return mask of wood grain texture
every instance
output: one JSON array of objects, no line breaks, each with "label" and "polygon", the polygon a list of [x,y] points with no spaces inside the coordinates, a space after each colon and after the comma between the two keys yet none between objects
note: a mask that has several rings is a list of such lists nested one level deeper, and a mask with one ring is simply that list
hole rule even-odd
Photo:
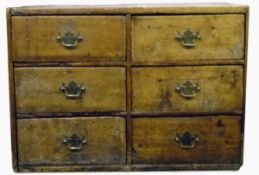
[{"label": "wood grain texture", "polygon": [[245,60],[241,60],[233,59],[229,60],[223,59],[219,59],[215,60],[186,60],[176,61],[178,60],[167,62],[138,62],[133,62],[135,63],[127,62],[79,62],[81,61],[75,62],[32,62],[34,63],[28,62],[22,62],[24,63],[18,62],[14,62],[14,67],[86,67],[84,66],[93,67],[124,67],[128,66],[137,67],[156,67],[161,66],[159,67],[166,66],[164,67],[173,66],[184,66],[188,65],[193,66],[216,65],[243,65],[245,64]]},{"label": "wood grain texture", "polygon": [[136,164],[132,165],[96,165],[68,166],[28,166],[18,167],[19,172],[71,172],[75,172],[94,171],[92,172],[101,171],[105,172],[122,171],[167,171],[182,170],[186,171],[187,170],[237,170],[240,168],[240,164],[155,164],[144,164],[146,165],[140,164]]},{"label": "wood grain texture", "polygon": [[[243,152],[246,78],[247,67],[248,22],[249,6],[217,3],[215,4],[178,4],[94,6],[41,6],[9,8],[7,13],[8,23],[10,89],[12,134],[13,167],[16,172],[56,172],[87,171],[153,171],[176,170],[237,170],[242,165]],[[58,139],[54,140],[52,136],[64,136],[59,134],[66,132],[69,136],[74,131],[87,135],[94,141],[95,146],[85,145],[82,155],[78,153],[72,153],[60,147],[51,149],[48,141],[61,144]],[[179,128],[179,133],[188,130],[193,131],[206,140],[201,139],[195,150],[179,151],[179,145],[174,140],[175,128]],[[59,90],[60,84],[69,82],[72,78],[79,83],[86,83],[94,88],[88,89],[78,101],[65,98]],[[202,90],[194,99],[190,100],[183,99],[171,86],[191,78],[193,82],[201,80]],[[185,30],[186,26],[202,33],[202,38],[192,50],[181,47],[181,42],[175,40],[176,33]],[[57,35],[68,30],[75,32],[80,32],[84,39],[75,49],[67,50],[56,39]],[[160,49],[149,52],[144,49],[139,48],[138,54],[145,57],[133,57],[136,50],[132,44],[135,39],[139,43],[150,44],[160,44]],[[135,38],[133,32],[140,21],[143,33]],[[138,79],[139,90],[138,101],[135,95],[134,83]],[[20,139],[27,143],[23,145],[24,152],[20,158]],[[16,122],[20,123],[18,133],[16,129]],[[168,44],[161,47],[160,40]],[[117,135],[117,128],[124,132]],[[140,106],[134,106],[135,101],[139,102]],[[94,92],[92,96],[88,93],[90,89]],[[151,147],[144,149],[143,143]],[[170,101],[174,103],[170,109]],[[33,143],[39,139],[41,143]],[[151,20],[152,25],[147,29]],[[100,144],[99,140],[105,140]],[[36,148],[43,150],[38,152]],[[57,148],[62,151],[56,152]],[[18,96],[23,97],[16,100]],[[145,37],[145,41],[140,41]],[[17,79],[19,84],[15,83]]]},{"label": "wood grain texture", "polygon": [[[245,123],[245,119],[246,101],[246,97],[247,81],[247,72],[248,56],[248,48],[249,30],[249,14],[250,16],[249,7],[245,15],[246,19],[245,24],[246,35],[245,36],[245,46],[246,44],[245,51],[245,56],[244,73],[244,80],[243,84],[244,88],[244,97],[243,102],[244,114],[242,118],[242,126],[241,130],[243,139],[244,139]],[[244,142],[242,142],[241,145],[241,164],[243,164],[244,154]]]},{"label": "wood grain texture", "polygon": [[17,123],[15,115],[16,111],[15,98],[14,76],[14,66],[12,62],[10,61],[12,58],[12,39],[11,41],[12,36],[11,29],[12,31],[11,18],[12,20],[11,12],[11,8],[8,8],[6,11],[7,30],[8,42],[8,63],[9,83],[10,111],[10,119],[11,133],[11,137],[12,161],[12,166],[14,171],[17,172],[17,132],[16,123]]},{"label": "wood grain texture", "polygon": [[127,102],[127,135],[126,133],[127,139],[127,164],[131,165],[132,161],[131,154],[132,142],[131,144],[132,139],[131,134],[131,124],[132,118],[131,120],[132,102],[132,68],[131,49],[131,14],[127,14],[126,16],[127,22],[127,32],[126,30],[127,38],[126,42],[127,44],[126,50],[127,48],[126,57],[126,65],[127,63],[126,72],[126,80]]},{"label": "wood grain texture", "polygon": [[[244,15],[187,15],[183,16],[136,16],[132,18],[132,60],[135,61],[146,61],[144,62],[155,61],[160,62],[174,60],[200,60],[207,59],[205,60],[216,59],[244,59]],[[176,36],[178,32],[183,33],[187,29],[191,29],[194,33],[199,32],[202,38],[196,42],[196,46],[193,48],[187,48],[183,46],[182,42],[177,40]]]},{"label": "wood grain texture", "polygon": [[93,6],[95,5],[87,6],[70,6],[72,5],[66,6],[34,6],[20,7],[12,8],[12,15],[56,15],[93,14],[128,14],[126,13],[133,14],[197,14],[201,13],[210,14],[217,14],[240,13],[246,13],[248,10],[248,6],[244,5],[231,4],[225,3],[178,3],[174,4],[135,4],[129,5],[131,4],[125,5],[103,5]]},{"label": "wood grain texture", "polygon": [[[126,160],[126,142],[125,119],[120,117],[92,117],[87,118],[59,119],[26,119],[18,120],[18,142],[19,166],[38,165],[68,165],[91,164],[95,165],[116,164],[125,164]],[[65,136],[69,137],[73,134],[76,134],[81,137],[85,137],[87,142],[80,151],[71,151],[61,142]]]},{"label": "wood grain texture", "polygon": [[[17,104],[16,102],[17,113],[33,113],[78,112],[105,112],[126,111],[126,89],[125,84],[126,80],[125,76],[125,68],[119,67],[113,68],[115,67],[108,68],[100,67],[92,68],[94,67],[84,68],[61,68],[50,67],[46,68],[15,68],[15,82],[16,96]],[[59,91],[62,83],[68,84],[71,80],[75,82],[79,85],[82,84],[87,88],[82,94],[81,98],[75,99],[68,99],[63,92]]]},{"label": "wood grain texture", "polygon": [[[18,61],[74,61],[78,60],[91,61],[125,61],[126,40],[125,37],[126,24],[124,16],[50,16],[22,17],[18,16],[12,18],[12,29],[13,51],[13,60]],[[74,49],[66,49],[57,39],[60,33],[62,34],[68,31],[75,33],[81,32],[80,33],[83,39]]]},{"label": "wood grain texture", "polygon": [[[243,71],[242,66],[204,66],[200,67],[185,66],[181,67],[167,67],[161,68],[157,67],[153,68],[133,68],[133,112],[187,112],[191,113],[196,112],[229,112],[239,110],[237,111],[243,110]],[[189,80],[193,83],[198,83],[202,90],[192,99],[183,98],[180,93],[176,91],[177,84],[182,84]]]},{"label": "wood grain texture", "polygon": [[[241,137],[240,128],[240,117],[236,116],[235,117],[223,116],[212,116],[210,117],[192,119],[188,118],[136,118],[132,121],[133,163],[136,164],[158,164],[179,163],[181,164],[190,163],[194,164],[199,163],[240,163],[240,141]],[[179,143],[175,141],[176,133],[182,134],[185,132],[190,132],[191,134],[195,134],[201,139],[193,149],[184,149],[180,147]]]}]

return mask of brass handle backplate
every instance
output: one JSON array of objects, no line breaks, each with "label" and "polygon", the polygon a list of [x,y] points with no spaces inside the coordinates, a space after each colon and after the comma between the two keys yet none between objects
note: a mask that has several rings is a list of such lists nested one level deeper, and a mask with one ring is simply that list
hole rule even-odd
[{"label": "brass handle backplate", "polygon": [[195,34],[189,29],[188,29],[182,33],[178,32],[178,34],[176,36],[177,39],[181,41],[182,41],[183,46],[189,48],[190,48],[194,47],[197,40],[201,39],[201,34],[198,32],[195,33]]},{"label": "brass handle backplate", "polygon": [[80,34],[81,33],[77,33],[77,34],[70,32],[72,31],[68,31],[63,34],[60,34],[59,32],[59,36],[57,38],[58,42],[59,40],[61,44],[67,48],[71,49],[76,47],[83,38]]},{"label": "brass handle backplate", "polygon": [[73,99],[80,98],[82,94],[86,89],[87,88],[83,85],[78,86],[74,81],[72,81],[67,85],[66,86],[63,82],[60,88],[61,91],[64,92],[66,97],[69,98]]},{"label": "brass handle backplate", "polygon": [[182,97],[189,99],[195,97],[197,93],[199,93],[201,90],[201,88],[198,83],[193,84],[192,82],[188,80],[189,81],[187,81],[183,84],[181,85],[177,84],[176,89],[176,91],[180,93]]},{"label": "brass handle backplate", "polygon": [[87,140],[83,138],[81,138],[75,134],[74,133],[71,137],[67,137],[65,136],[62,141],[63,144],[66,145],[69,150],[74,151],[78,151],[82,149],[83,148],[83,144],[84,146],[87,142]]},{"label": "brass handle backplate", "polygon": [[196,145],[200,140],[198,136],[197,135],[193,135],[188,132],[185,132],[181,137],[177,132],[176,134],[175,141],[179,143],[180,147],[184,149],[191,149],[195,147]]}]

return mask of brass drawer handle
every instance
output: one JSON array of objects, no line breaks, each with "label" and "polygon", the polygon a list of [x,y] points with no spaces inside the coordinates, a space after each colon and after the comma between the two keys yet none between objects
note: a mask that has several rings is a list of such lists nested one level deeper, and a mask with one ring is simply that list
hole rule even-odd
[{"label": "brass drawer handle", "polygon": [[83,148],[83,144],[84,146],[87,142],[87,140],[83,138],[81,138],[75,134],[74,133],[71,137],[67,137],[65,136],[62,141],[63,144],[66,145],[69,150],[74,151],[78,151],[82,149]]},{"label": "brass drawer handle", "polygon": [[72,31],[68,31],[63,34],[60,34],[59,32],[59,36],[57,38],[58,42],[59,40],[61,44],[67,48],[71,49],[76,47],[81,40],[82,42],[83,37],[79,34],[81,33],[77,33],[77,34],[70,32]]},{"label": "brass drawer handle", "polygon": [[80,98],[83,92],[85,91],[86,87],[83,85],[78,86],[74,81],[72,81],[67,85],[66,86],[63,82],[60,88],[61,91],[64,92],[66,97],[69,98],[73,99],[78,98]]},{"label": "brass drawer handle", "polygon": [[189,99],[195,97],[197,93],[199,93],[201,90],[201,88],[198,83],[193,84],[189,79],[188,81],[187,81],[183,84],[181,85],[177,84],[176,89],[176,91],[180,93],[182,97],[183,96],[185,98]]},{"label": "brass drawer handle", "polygon": [[182,41],[183,46],[189,48],[190,48],[194,47],[197,40],[201,39],[201,36],[199,32],[195,32],[197,33],[195,34],[189,29],[185,29],[187,30],[182,33],[178,32],[178,34],[176,36],[177,39],[181,41]]},{"label": "brass drawer handle", "polygon": [[176,134],[175,141],[179,143],[180,147],[184,149],[193,149],[200,140],[198,136],[197,135],[193,135],[188,132],[185,132],[181,137],[177,132]]}]

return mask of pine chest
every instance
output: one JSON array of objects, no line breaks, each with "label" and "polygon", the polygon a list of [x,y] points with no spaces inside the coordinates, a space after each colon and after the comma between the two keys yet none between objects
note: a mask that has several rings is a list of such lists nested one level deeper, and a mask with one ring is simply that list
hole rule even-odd
[{"label": "pine chest", "polygon": [[120,6],[60,6],[18,7],[7,9],[9,48],[9,64],[13,165],[15,171],[23,172],[46,171],[117,171],[180,170],[213,170],[238,169],[242,164],[244,130],[247,48],[248,14],[248,6],[221,4],[199,4],[177,5]]}]

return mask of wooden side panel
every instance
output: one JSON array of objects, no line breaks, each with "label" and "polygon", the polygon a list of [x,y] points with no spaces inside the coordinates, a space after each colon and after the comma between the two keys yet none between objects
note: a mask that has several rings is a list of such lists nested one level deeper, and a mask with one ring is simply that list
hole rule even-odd
[{"label": "wooden side panel", "polygon": [[[125,119],[118,117],[100,117],[96,118],[92,117],[86,118],[58,119],[24,119],[18,120],[18,154],[19,166],[38,165],[59,165],[72,164],[76,165],[81,164],[101,165],[108,164],[125,164],[126,160],[126,142]],[[83,137],[88,141],[79,151],[71,151],[62,142],[65,136],[69,137],[74,134]]]},{"label": "wooden side panel", "polygon": [[[133,18],[132,25],[132,59],[136,62],[142,61],[149,62],[161,62],[177,60],[202,60],[225,59],[244,59],[244,22],[245,20],[244,15],[188,15],[184,16],[137,16]],[[197,42],[195,47],[191,48],[187,48],[183,46],[182,42],[175,39],[178,32],[182,33],[188,29],[191,29],[193,33],[199,32],[202,38]]]},{"label": "wooden side panel", "polygon": [[[17,16],[12,19],[13,60],[18,61],[74,61],[79,59],[83,61],[122,61],[125,59],[126,37],[125,16],[39,16],[24,17]],[[79,32],[83,39],[74,49],[66,49],[57,39],[60,33],[62,34],[68,31],[70,31],[76,34]]]},{"label": "wooden side panel", "polygon": [[[243,110],[243,70],[242,66],[207,66],[197,67],[186,66],[182,67],[165,67],[161,68],[157,67],[145,68],[133,68],[133,111],[136,112],[206,112],[230,112]],[[200,87],[200,90],[194,98],[183,98],[180,93],[176,91],[176,87],[183,84],[188,80],[192,82],[192,84],[198,83]]]},{"label": "wooden side panel", "polygon": [[15,115],[16,111],[15,106],[15,96],[14,77],[14,67],[12,61],[11,63],[12,57],[12,32],[12,28],[11,21],[12,21],[11,10],[13,9],[9,8],[6,11],[7,28],[8,46],[8,63],[9,83],[9,88],[10,108],[10,117],[11,139],[12,159],[12,166],[14,171],[17,172],[17,136],[16,119]]},{"label": "wooden side panel", "polygon": [[[60,68],[51,67],[47,68],[15,68],[15,81],[16,97],[17,101],[16,105],[18,113],[42,113],[65,112],[115,112],[126,111],[126,89],[125,85],[126,81],[125,68],[119,67],[106,67],[70,68]],[[81,98],[73,99],[68,99],[60,89],[62,83],[68,84],[73,80],[78,86],[82,84],[87,89],[82,93]]]},{"label": "wooden side panel", "polygon": [[[208,164],[213,163],[240,163],[240,141],[241,137],[240,130],[240,117],[236,116],[232,117],[228,116],[211,116],[213,117],[187,118],[135,118],[132,123],[133,129],[132,137],[133,139],[133,163],[138,164],[158,164],[179,163],[183,164],[190,163],[194,164],[197,163],[204,163]],[[183,149],[175,139],[177,133],[181,135],[185,132],[188,132],[199,137],[200,140],[193,149]]]}]

